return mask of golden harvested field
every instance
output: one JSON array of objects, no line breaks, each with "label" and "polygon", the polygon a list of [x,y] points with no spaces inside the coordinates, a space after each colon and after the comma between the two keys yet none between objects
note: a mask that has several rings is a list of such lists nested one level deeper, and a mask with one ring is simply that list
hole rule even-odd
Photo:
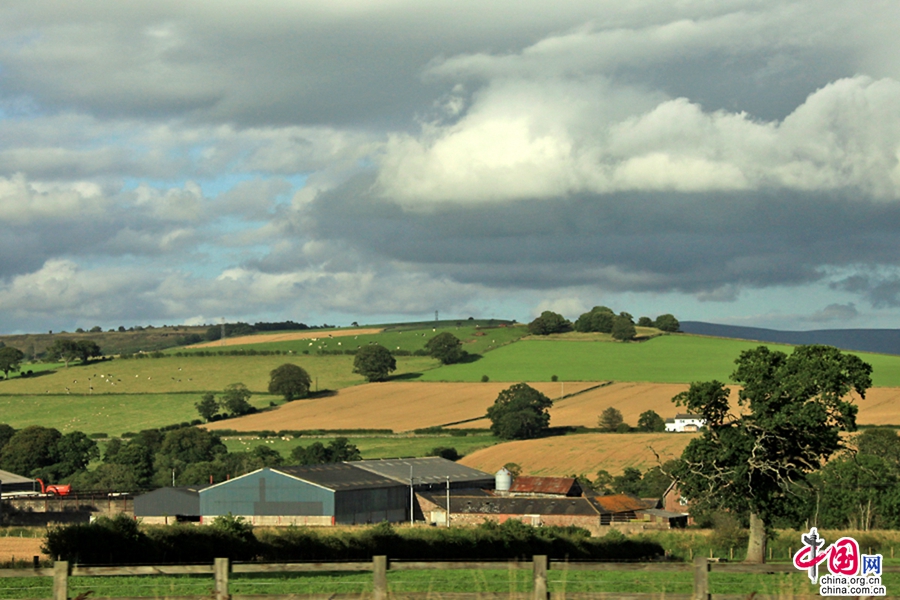
[{"label": "golden harvested field", "polygon": [[[482,416],[508,383],[442,383],[384,382],[367,384],[339,390],[334,396],[309,400],[299,400],[288,403],[272,411],[213,423],[206,426],[210,429],[234,429],[240,431],[322,429],[390,429],[398,432],[441,425]],[[541,382],[528,384],[552,398],[559,395],[560,383]],[[593,383],[570,383],[565,385],[568,393],[598,385]]]},{"label": "golden harvested field", "polygon": [[0,537],[0,561],[23,560],[31,561],[33,556],[39,556],[43,559],[50,558],[41,552],[41,545],[45,542],[43,538]]},{"label": "golden harvested field", "polygon": [[[490,428],[488,419],[479,419],[508,383],[457,383],[386,382],[360,385],[339,390],[335,396],[291,402],[269,412],[208,424],[209,429],[235,429],[241,431],[300,429],[391,429],[397,432],[442,425],[472,419],[477,420],[450,426],[454,428]],[[575,426],[596,427],[598,416],[610,406],[620,409],[627,424],[636,426],[639,415],[648,410],[654,410],[665,419],[685,410],[671,403],[671,397],[688,388],[685,384],[616,383],[593,389],[597,382],[560,383],[540,382],[528,384],[552,398],[587,390],[583,393],[556,402],[550,412],[552,426]],[[865,400],[857,400],[859,407],[858,424],[900,424],[900,388],[871,388]],[[736,388],[732,387],[732,398],[736,401]]]},{"label": "golden harvested field", "polygon": [[210,348],[226,346],[245,345],[299,340],[306,339],[333,338],[351,336],[377,334],[383,332],[382,328],[331,330],[325,329],[269,334],[261,334],[229,338],[188,346],[190,349]]},{"label": "golden harvested field", "polygon": [[[641,413],[651,409],[664,418],[669,418],[680,412],[686,412],[683,408],[677,407],[671,400],[673,396],[688,389],[688,385],[682,384],[638,383],[617,382],[562,400],[556,401],[550,411],[552,426],[573,426],[596,427],[599,415],[607,408],[612,407],[620,410],[626,423],[635,427]],[[490,421],[486,419],[457,427],[490,427]],[[570,383],[566,383],[565,393],[570,394],[577,391]],[[736,401],[735,391],[732,398]]]},{"label": "golden harvested field", "polygon": [[879,387],[869,389],[866,394],[866,398],[861,400],[857,397],[854,401],[859,407],[859,412],[857,416],[857,423],[863,425],[900,425],[900,388]]},{"label": "golden harvested field", "polygon": [[512,462],[522,466],[522,474],[546,476],[563,476],[582,473],[593,479],[598,470],[605,470],[614,475],[620,474],[625,467],[635,467],[643,472],[657,464],[657,453],[661,462],[679,457],[686,446],[697,434],[673,434],[657,433],[639,434],[589,433],[503,443],[476,451],[462,458],[459,463],[494,474],[505,464]]}]

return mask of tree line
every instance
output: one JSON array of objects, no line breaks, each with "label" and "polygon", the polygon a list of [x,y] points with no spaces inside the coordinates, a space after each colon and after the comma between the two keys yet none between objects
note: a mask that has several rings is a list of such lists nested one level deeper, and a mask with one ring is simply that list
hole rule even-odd
[{"label": "tree line", "polygon": [[[54,428],[31,426],[17,430],[6,424],[0,424],[0,469],[53,483],[71,483],[76,490],[105,490],[134,491],[172,485],[199,485],[241,475],[260,468],[291,464],[319,464],[362,459],[358,448],[342,436],[327,443],[315,442],[305,447],[299,445],[293,448],[289,462],[278,452],[264,445],[257,446],[246,452],[229,452],[217,434],[197,427],[182,427],[166,431],[155,429],[144,430],[127,439],[112,438],[107,443],[102,458],[96,441],[80,431],[63,434]],[[87,470],[88,464],[100,458],[102,462],[92,471]]]},{"label": "tree line", "polygon": [[671,314],[663,314],[654,319],[644,316],[640,317],[636,324],[633,316],[629,313],[624,311],[617,314],[610,308],[605,306],[596,306],[589,311],[580,315],[574,324],[558,313],[551,311],[545,311],[538,317],[528,324],[529,332],[535,335],[545,335],[568,332],[573,330],[584,333],[594,332],[610,334],[615,339],[621,341],[633,340],[637,336],[636,326],[643,327],[654,327],[665,332],[677,332],[680,328],[680,322]]}]

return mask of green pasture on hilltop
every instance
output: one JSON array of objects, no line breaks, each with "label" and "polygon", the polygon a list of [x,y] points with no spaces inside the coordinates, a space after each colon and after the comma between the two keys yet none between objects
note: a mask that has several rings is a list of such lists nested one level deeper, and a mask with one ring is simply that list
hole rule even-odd
[{"label": "green pasture on hilltop", "polygon": [[[86,433],[106,433],[115,437],[129,431],[133,432],[191,421],[200,418],[194,404],[200,400],[201,392],[192,393],[75,395],[32,395],[0,396],[0,422],[6,423],[18,429],[32,425],[56,428],[63,433],[78,431]],[[254,394],[249,403],[258,408],[268,407],[270,402],[282,400],[276,396]]]},{"label": "green pasture on hilltop", "polygon": [[[528,333],[524,326],[499,327],[476,327],[463,320],[463,326],[447,325],[415,329],[393,328],[379,333],[331,337],[336,330],[322,330],[318,332],[315,339],[302,339],[287,341],[251,343],[232,346],[214,346],[196,350],[184,349],[171,349],[168,354],[180,352],[186,354],[200,351],[225,352],[239,349],[261,351],[289,351],[301,355],[306,352],[313,357],[318,351],[337,352],[357,349],[372,343],[377,343],[393,351],[413,352],[424,349],[426,343],[433,337],[441,333],[448,332],[460,339],[465,350],[471,354],[482,354],[515,341]],[[264,334],[260,334],[260,339],[264,339]]]},{"label": "green pasture on hilltop", "polygon": [[[600,381],[607,380],[664,383],[686,383],[716,379],[729,383],[735,360],[741,351],[765,345],[774,350],[792,352],[791,346],[736,340],[685,335],[664,335],[642,342],[620,343],[601,341],[570,340],[563,336],[545,340],[532,337],[498,349],[473,362],[442,367],[422,374],[420,381],[479,381],[485,374],[493,381],[549,381],[554,374],[562,381]],[[854,353],[873,365],[873,383],[877,386],[900,386],[900,356]]]},{"label": "green pasture on hilltop", "polygon": [[347,437],[350,442],[358,447],[363,458],[370,459],[416,457],[427,456],[435,447],[451,447],[456,449],[459,454],[464,455],[501,442],[490,433],[479,433],[465,436],[435,435],[424,435],[408,436],[404,435],[318,436],[302,436],[294,439],[270,438],[258,438],[249,436],[231,437],[223,440],[229,452],[249,451],[258,446],[263,445],[279,452],[288,460],[292,450],[298,446],[307,447],[316,442],[326,445],[338,437]]},{"label": "green pasture on hilltop", "polygon": [[[166,356],[162,358],[120,359],[92,362],[86,365],[72,363],[67,369],[61,366],[36,376],[22,378],[17,376],[0,382],[0,395],[17,394],[39,395],[44,394],[154,394],[187,392],[222,391],[228,384],[242,382],[255,393],[264,393],[267,389],[271,371],[282,364],[291,363],[302,367],[312,376],[314,389],[339,389],[365,382],[363,377],[353,373],[353,356],[276,355],[260,356]],[[397,370],[392,375],[401,376],[434,368],[439,364],[430,357],[397,357]]]}]

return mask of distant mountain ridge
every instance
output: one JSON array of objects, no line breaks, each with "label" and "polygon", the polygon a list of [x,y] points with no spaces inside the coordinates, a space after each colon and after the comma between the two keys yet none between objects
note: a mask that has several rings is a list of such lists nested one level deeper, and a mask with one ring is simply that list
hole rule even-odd
[{"label": "distant mountain ridge", "polygon": [[804,331],[787,331],[689,321],[681,321],[681,331],[692,334],[775,343],[781,343],[794,345],[819,344],[831,345],[843,350],[861,351],[885,354],[900,355],[900,329],[835,329]]}]

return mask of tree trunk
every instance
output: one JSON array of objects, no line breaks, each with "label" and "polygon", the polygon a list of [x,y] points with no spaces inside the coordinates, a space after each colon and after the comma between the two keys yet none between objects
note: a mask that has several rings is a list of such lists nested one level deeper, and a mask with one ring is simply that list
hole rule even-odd
[{"label": "tree trunk", "polygon": [[765,523],[756,513],[750,512],[750,527],[748,543],[747,554],[745,562],[762,564],[765,563],[766,555],[766,538]]}]

